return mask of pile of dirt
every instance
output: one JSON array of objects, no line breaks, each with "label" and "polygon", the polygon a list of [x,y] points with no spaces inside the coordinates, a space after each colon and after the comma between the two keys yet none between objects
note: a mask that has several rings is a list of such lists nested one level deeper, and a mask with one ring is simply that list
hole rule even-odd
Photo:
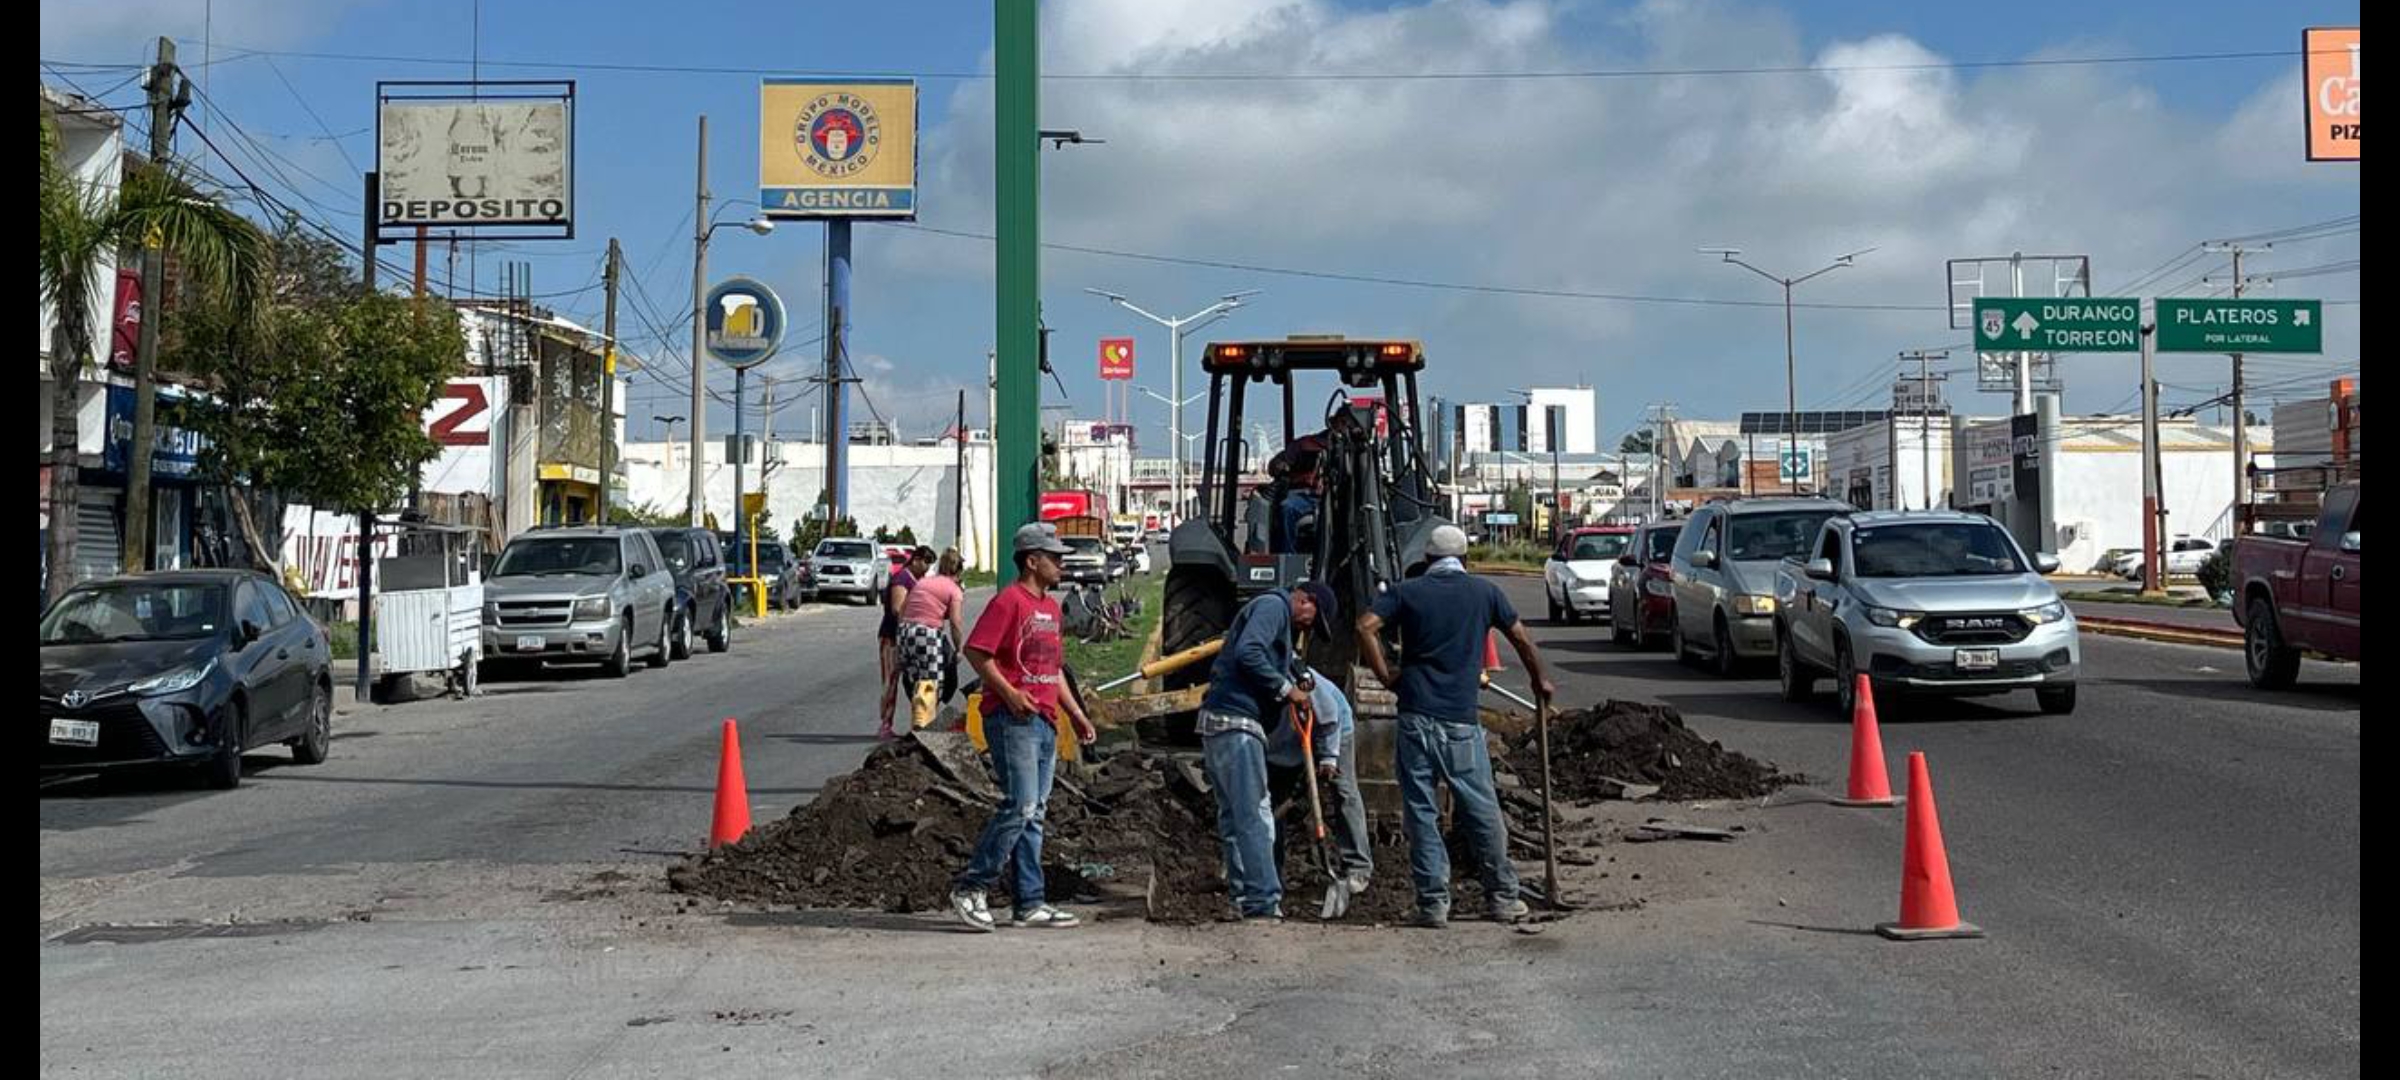
[{"label": "pile of dirt", "polygon": [[[919,732],[876,748],[859,769],[828,782],[817,799],[779,820],[760,825],[739,843],[687,859],[668,871],[669,886],[677,892],[750,905],[863,909],[900,913],[945,910],[952,878],[966,863],[1000,796],[985,759],[958,733]],[[1047,811],[1043,854],[1046,891],[1053,902],[1088,902],[1115,897],[1138,903],[1153,922],[1212,922],[1231,914],[1215,823],[1216,808],[1195,755],[1169,755],[1125,747],[1080,770],[1061,766]],[[1345,923],[1397,922],[1413,909],[1406,842],[1397,820],[1381,820],[1370,830],[1377,875],[1370,891],[1354,900]],[[1287,916],[1313,920],[1329,879],[1317,848],[1305,842],[1305,825],[1294,824],[1282,862]],[[1519,858],[1538,858],[1539,802],[1501,768],[1503,793]],[[1454,905],[1464,913],[1481,904],[1481,892],[1470,880],[1454,888]],[[1005,869],[990,898],[995,910],[1006,911],[1012,874]],[[1305,800],[1285,808],[1287,821],[1306,822]],[[1468,865],[1454,852],[1454,868]]]},{"label": "pile of dirt", "polygon": [[[1570,710],[1552,715],[1552,773],[1558,796],[1569,799],[1619,798],[1626,783],[1658,786],[1660,797],[1672,800],[1754,798],[1805,780],[1701,737],[1685,726],[1678,710],[1668,706],[1611,699],[1588,710]],[[1539,789],[1541,762],[1537,737],[1529,730],[1510,745],[1507,762],[1535,791]]]}]

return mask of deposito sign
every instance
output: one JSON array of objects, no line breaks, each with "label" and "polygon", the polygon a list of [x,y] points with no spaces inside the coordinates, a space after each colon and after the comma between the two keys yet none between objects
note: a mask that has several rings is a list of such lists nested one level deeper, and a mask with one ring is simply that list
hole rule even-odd
[{"label": "deposito sign", "polygon": [[383,100],[378,107],[378,215],[380,225],[462,227],[501,225],[565,226],[573,224],[571,108],[566,100],[516,101],[429,101]]},{"label": "deposito sign", "polygon": [[1132,380],[1135,376],[1135,341],[1131,338],[1106,338],[1099,341],[1099,377],[1103,380]]},{"label": "deposito sign", "polygon": [[2304,30],[2304,89],[2307,124],[2307,159],[2313,161],[2359,161],[2360,132],[2360,30],[2356,27],[2339,28],[2309,28]]},{"label": "deposito sign", "polygon": [[2128,298],[2007,298],[1985,297],[1974,300],[1976,347],[1981,352],[2140,352],[2140,301]]},{"label": "deposito sign", "polygon": [[910,79],[807,80],[767,78],[760,86],[760,204],[768,218],[811,219],[859,217],[904,220],[916,218],[917,85]]},{"label": "deposito sign", "polygon": [[785,309],[776,293],[764,283],[747,277],[734,277],[719,284],[705,296],[705,344],[710,355],[739,370],[767,361],[778,350],[786,325]]}]

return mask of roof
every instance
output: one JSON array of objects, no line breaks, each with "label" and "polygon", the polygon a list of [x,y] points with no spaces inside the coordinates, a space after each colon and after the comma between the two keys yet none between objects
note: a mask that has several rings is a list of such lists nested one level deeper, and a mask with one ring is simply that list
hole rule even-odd
[{"label": "roof", "polygon": [[[1885,411],[1842,410],[1838,411],[1802,411],[1797,414],[1798,434],[1829,434],[1884,421],[1890,414]],[[1741,414],[1740,429],[1741,434],[1786,434],[1791,432],[1794,415],[1786,412],[1746,412]]]},{"label": "roof", "polygon": [[1991,520],[1983,515],[1945,509],[1898,511],[1888,510],[1856,512],[1848,517],[1856,525],[1870,526],[1927,522],[1954,522],[1994,524]]},{"label": "roof", "polygon": [[1821,509],[1831,506],[1847,509],[1848,505],[1830,497],[1773,495],[1761,497],[1740,497],[1718,501],[1710,504],[1724,508],[1728,513],[1754,513],[1788,509]]}]

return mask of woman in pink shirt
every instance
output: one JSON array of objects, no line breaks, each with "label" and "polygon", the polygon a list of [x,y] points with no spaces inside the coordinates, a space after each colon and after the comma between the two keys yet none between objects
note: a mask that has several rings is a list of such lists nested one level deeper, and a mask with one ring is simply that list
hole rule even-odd
[{"label": "woman in pink shirt", "polygon": [[904,685],[912,700],[912,723],[920,728],[932,722],[931,710],[924,706],[928,696],[921,692],[922,684],[929,681],[944,689],[960,641],[966,637],[963,622],[964,590],[957,580],[963,569],[963,559],[955,548],[940,556],[937,575],[928,575],[910,590],[900,616],[899,643]]}]

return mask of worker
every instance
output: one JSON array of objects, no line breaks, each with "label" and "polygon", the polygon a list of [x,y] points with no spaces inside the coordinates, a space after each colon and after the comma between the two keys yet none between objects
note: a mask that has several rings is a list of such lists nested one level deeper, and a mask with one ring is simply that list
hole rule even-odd
[{"label": "worker", "polygon": [[[1310,696],[1316,720],[1311,739],[1326,822],[1340,854],[1340,867],[1352,896],[1364,892],[1372,876],[1373,864],[1364,803],[1357,780],[1354,711],[1348,699],[1331,678],[1312,669],[1308,675],[1315,681]],[[1291,824],[1278,827],[1277,864],[1281,865],[1287,837],[1296,836],[1313,843],[1313,825],[1306,799],[1305,763],[1297,725],[1288,723],[1270,734],[1266,749],[1271,799],[1277,805],[1292,805],[1284,819]],[[1335,625],[1322,610],[1317,617],[1324,626]]]},{"label": "worker", "polygon": [[1201,703],[1196,728],[1204,744],[1206,776],[1217,800],[1219,834],[1223,845],[1227,887],[1242,919],[1280,920],[1281,883],[1275,859],[1275,824],[1268,786],[1266,748],[1271,732],[1288,724],[1290,707],[1310,700],[1310,679],[1294,661],[1296,638],[1336,611],[1334,594],[1325,584],[1309,581],[1284,592],[1270,592],[1250,601],[1235,615],[1212,669],[1209,687]]},{"label": "worker", "polygon": [[1062,714],[1071,722],[1077,738],[1088,746],[1098,736],[1073,693],[1064,692],[1062,612],[1050,593],[1063,576],[1062,557],[1071,552],[1047,522],[1021,526],[1011,542],[1019,578],[989,600],[965,643],[964,652],[983,685],[983,729],[1003,798],[978,840],[968,866],[954,881],[951,902],[954,913],[971,931],[988,932],[996,928],[987,893],[1009,861],[1014,859],[1014,927],[1059,928],[1077,926],[1078,916],[1047,904],[1041,855],[1046,806],[1053,782],[1058,740],[1056,724]]},{"label": "worker", "polygon": [[[1433,562],[1421,576],[1401,582],[1380,596],[1356,623],[1359,651],[1369,667],[1398,697],[1396,774],[1401,793],[1417,906],[1413,925],[1438,930],[1448,922],[1450,866],[1439,824],[1436,781],[1450,787],[1454,822],[1485,891],[1490,917],[1512,923],[1528,914],[1508,855],[1506,827],[1497,798],[1486,735],[1480,724],[1478,702],[1484,641],[1494,628],[1505,632],[1526,667],[1538,699],[1546,703],[1556,691],[1527,629],[1500,588],[1466,573],[1462,560],[1468,545],[1462,529],[1445,523],[1434,530],[1427,551]],[[1396,629],[1404,660],[1396,673],[1384,650],[1380,634],[1387,624]]]}]

